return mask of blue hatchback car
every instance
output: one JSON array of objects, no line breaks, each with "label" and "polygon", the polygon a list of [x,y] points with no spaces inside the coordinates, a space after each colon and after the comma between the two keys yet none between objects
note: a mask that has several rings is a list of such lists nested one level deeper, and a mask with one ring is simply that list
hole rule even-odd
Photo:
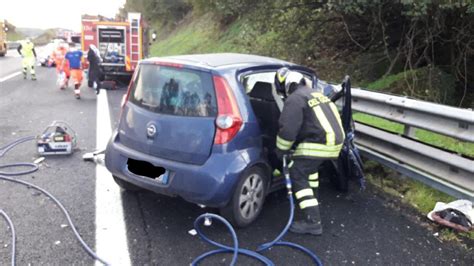
[{"label": "blue hatchback car", "polygon": [[302,73],[315,85],[316,77],[311,69],[273,58],[242,54],[203,54],[153,58],[141,61],[132,78],[127,93],[123,99],[120,121],[107,147],[105,161],[117,184],[127,190],[144,189],[171,196],[178,196],[190,202],[220,209],[221,213],[235,225],[243,227],[253,222],[261,212],[266,195],[283,184],[283,178],[271,176],[279,164],[274,152],[281,103],[281,97],[277,94],[273,83],[276,70],[284,66]]}]

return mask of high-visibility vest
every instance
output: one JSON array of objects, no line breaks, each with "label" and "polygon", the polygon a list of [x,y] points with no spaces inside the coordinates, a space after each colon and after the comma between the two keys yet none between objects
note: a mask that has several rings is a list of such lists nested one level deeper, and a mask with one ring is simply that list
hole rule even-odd
[{"label": "high-visibility vest", "polygon": [[24,42],[20,45],[22,45],[21,52],[24,57],[33,57],[34,55],[33,50],[34,48],[34,44],[31,42]]}]

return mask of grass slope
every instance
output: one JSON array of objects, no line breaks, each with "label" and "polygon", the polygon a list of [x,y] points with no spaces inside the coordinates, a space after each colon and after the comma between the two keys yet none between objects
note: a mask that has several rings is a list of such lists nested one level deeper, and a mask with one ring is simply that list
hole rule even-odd
[{"label": "grass slope", "polygon": [[25,39],[25,36],[21,33],[14,31],[16,32],[12,32],[10,30],[7,34],[7,40],[10,41],[16,41]]},{"label": "grass slope", "polygon": [[207,53],[228,52],[245,52],[245,50],[242,46],[238,45],[239,40],[240,24],[238,23],[234,23],[226,29],[220,29],[219,25],[210,16],[203,16],[196,19],[187,18],[193,22],[184,22],[164,38],[153,44],[151,48],[151,56],[158,56],[177,55],[186,54]]}]

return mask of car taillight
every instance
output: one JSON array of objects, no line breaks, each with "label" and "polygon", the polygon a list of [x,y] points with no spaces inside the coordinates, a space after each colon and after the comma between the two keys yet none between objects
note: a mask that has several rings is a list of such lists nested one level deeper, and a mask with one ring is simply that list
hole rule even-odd
[{"label": "car taillight", "polygon": [[215,87],[216,93],[218,112],[216,120],[216,133],[214,141],[214,144],[224,144],[230,142],[240,129],[242,124],[242,118],[234,95],[230,87],[225,78],[218,76],[214,76],[213,79]]},{"label": "car taillight", "polygon": [[132,80],[128,87],[126,94],[125,93],[122,97],[121,104],[121,108],[119,116],[119,118],[122,117],[123,110],[127,102],[128,101],[132,86],[133,86],[133,82]]},{"label": "car taillight", "polygon": [[136,77],[138,74],[138,70],[139,69],[135,70],[130,83],[127,90],[126,94],[123,95],[121,103],[121,109],[123,109],[127,102],[128,101],[131,90],[131,89],[134,85],[135,79],[136,81]]},{"label": "car taillight", "polygon": [[123,109],[125,105],[128,100],[128,92],[129,94],[128,90],[127,93],[122,96],[121,104],[121,108]]}]

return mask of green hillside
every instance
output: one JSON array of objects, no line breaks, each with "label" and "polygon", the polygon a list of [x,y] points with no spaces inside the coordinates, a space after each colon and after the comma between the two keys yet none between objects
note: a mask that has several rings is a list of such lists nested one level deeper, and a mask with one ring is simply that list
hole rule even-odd
[{"label": "green hillside", "polygon": [[32,40],[37,45],[44,45],[48,43],[53,39],[56,37],[57,33],[56,34],[56,29],[50,29],[46,30],[41,34]]},{"label": "green hillside", "polygon": [[26,37],[22,34],[14,31],[13,32],[9,31],[7,34],[7,40],[10,41],[16,41],[24,39]]},{"label": "green hillside", "polygon": [[[438,5],[436,1],[428,0],[413,6],[411,1],[394,2],[380,1],[345,2],[331,1],[327,2],[268,0],[257,1],[243,0],[195,0],[177,0],[172,2],[163,0],[128,0],[121,11],[123,15],[128,11],[141,11],[151,27],[150,31],[158,33],[158,40],[151,46],[151,56],[220,52],[241,52],[275,57],[314,68],[321,79],[338,83],[346,73],[352,76],[354,85],[453,106],[474,107],[474,51],[470,45],[470,36],[474,36],[474,4],[449,4]],[[449,30],[453,28],[464,28],[462,32]],[[445,21],[445,24],[435,24],[436,20]]]},{"label": "green hillside", "polygon": [[233,24],[225,29],[221,29],[218,23],[212,15],[208,15],[195,18],[190,17],[183,21],[181,25],[176,28],[164,38],[158,38],[158,41],[153,44],[151,48],[151,56],[160,56],[185,54],[204,53],[231,52],[248,52],[245,46],[240,43],[240,29],[241,25],[237,22]]},{"label": "green hillside", "polygon": [[6,25],[8,29],[7,34],[7,40],[10,41],[16,41],[20,40],[25,39],[26,36],[17,29],[17,27],[12,24],[8,22],[7,21]]}]

